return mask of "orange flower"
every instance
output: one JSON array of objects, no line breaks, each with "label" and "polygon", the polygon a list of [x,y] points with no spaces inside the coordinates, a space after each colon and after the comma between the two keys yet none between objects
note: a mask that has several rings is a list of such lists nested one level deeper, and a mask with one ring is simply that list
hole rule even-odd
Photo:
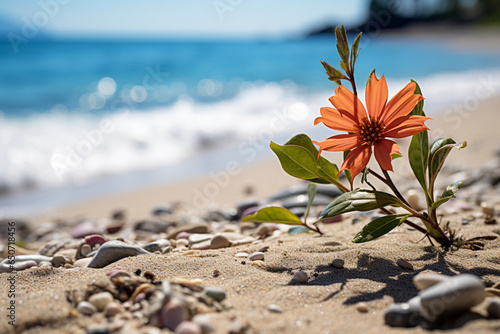
[{"label": "orange flower", "polygon": [[324,107],[320,109],[322,117],[316,118],[315,125],[321,122],[331,129],[348,132],[348,134],[335,135],[321,142],[313,142],[320,147],[319,154],[322,150],[331,151],[341,151],[352,150],[345,159],[339,173],[346,169],[350,171],[353,177],[360,173],[367,165],[371,157],[373,145],[376,159],[382,169],[392,171],[392,154],[399,154],[399,145],[386,137],[397,138],[408,137],[428,129],[423,123],[430,118],[416,115],[408,115],[423,97],[419,94],[415,94],[416,84],[411,81],[387,103],[388,95],[388,87],[383,74],[379,81],[373,73],[366,89],[365,97],[368,114],[360,100],[344,86],[338,86],[335,91],[335,95],[328,99],[335,108]]}]

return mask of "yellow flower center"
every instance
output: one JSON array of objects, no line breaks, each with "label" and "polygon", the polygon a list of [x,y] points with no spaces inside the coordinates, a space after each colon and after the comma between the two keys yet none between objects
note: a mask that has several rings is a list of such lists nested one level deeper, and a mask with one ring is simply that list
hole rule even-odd
[{"label": "yellow flower center", "polygon": [[385,132],[385,128],[382,124],[377,118],[369,119],[366,116],[359,125],[359,132],[358,136],[359,140],[371,146],[376,142],[384,137]]}]

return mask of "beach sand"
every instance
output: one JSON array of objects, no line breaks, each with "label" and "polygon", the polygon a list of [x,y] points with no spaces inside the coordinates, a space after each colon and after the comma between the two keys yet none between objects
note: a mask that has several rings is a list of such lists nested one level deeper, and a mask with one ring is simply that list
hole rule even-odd
[{"label": "beach sand", "polygon": [[[390,327],[384,324],[384,310],[393,303],[407,301],[418,293],[412,282],[413,277],[422,272],[434,272],[450,275],[469,273],[479,276],[488,287],[500,282],[500,239],[487,241],[483,250],[475,251],[466,248],[450,251],[431,246],[421,233],[400,226],[395,232],[370,243],[352,244],[352,237],[369,221],[366,216],[354,224],[347,214],[341,222],[322,226],[325,235],[305,234],[293,235],[283,234],[277,238],[252,244],[219,249],[125,258],[102,269],[82,268],[29,269],[15,273],[16,328],[9,326],[4,313],[8,305],[9,273],[0,274],[1,333],[84,333],[88,324],[106,320],[101,315],[87,316],[79,315],[67,298],[68,291],[84,291],[91,285],[107,279],[105,274],[117,266],[133,274],[138,269],[153,272],[159,281],[177,278],[202,280],[202,285],[220,287],[226,291],[228,310],[212,314],[210,320],[217,333],[229,333],[231,328],[244,333],[428,333],[421,326],[409,329]],[[78,203],[32,219],[36,223],[52,219],[71,219],[78,216],[98,218],[109,217],[112,210],[125,207],[130,222],[150,216],[152,208],[163,203],[179,202],[194,214],[214,205],[224,209],[232,208],[246,196],[262,199],[283,188],[301,182],[283,173],[277,158],[272,158],[243,167],[218,185],[214,178],[202,177],[177,183],[161,185]],[[427,123],[431,137],[448,136],[460,141],[467,140],[468,148],[451,153],[450,164],[465,171],[472,171],[494,160],[499,149],[500,97],[476,98],[478,103],[474,108],[443,112]],[[473,210],[465,212],[446,211],[442,221],[449,221],[452,227],[468,238],[500,234],[498,225],[485,225],[478,203],[471,203]],[[500,320],[487,320],[483,302],[466,317],[445,325],[453,327],[437,333],[488,333],[500,330]],[[266,245],[270,247],[263,262],[253,265],[233,256],[239,252],[251,253]],[[293,272],[301,269],[309,275],[309,282],[300,284],[292,280]],[[494,192],[488,201],[500,212],[500,194]],[[343,258],[346,267],[339,269],[329,266],[334,258]],[[400,258],[413,264],[414,270],[404,269],[395,264]],[[394,167],[403,173],[399,180],[405,182],[408,167]],[[269,311],[270,304],[282,308],[282,314]],[[366,313],[357,310],[361,301],[368,308]],[[461,225],[463,217],[472,219],[468,225]],[[216,269],[221,273],[216,277],[212,274]],[[468,199],[459,194],[459,199]],[[397,164],[405,163],[403,158]]]}]

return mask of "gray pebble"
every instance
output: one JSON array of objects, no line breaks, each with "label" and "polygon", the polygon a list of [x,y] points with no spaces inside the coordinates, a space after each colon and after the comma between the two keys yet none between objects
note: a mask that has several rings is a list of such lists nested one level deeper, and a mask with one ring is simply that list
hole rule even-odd
[{"label": "gray pebble", "polygon": [[36,261],[28,260],[30,261],[17,262],[12,265],[12,267],[7,263],[1,263],[0,266],[0,273],[6,272],[17,271],[21,271],[38,265]]},{"label": "gray pebble", "polygon": [[485,287],[481,280],[476,276],[468,274],[462,274],[453,277],[443,282],[437,284],[419,293],[421,300],[421,313],[423,317],[431,323],[444,317],[450,317],[457,316],[483,301],[485,297]]},{"label": "gray pebble", "polygon": [[422,319],[420,313],[419,307],[420,303],[420,297],[416,296],[406,303],[397,304],[393,304],[385,311],[384,316],[385,323],[390,326],[395,327],[414,327],[421,323]]},{"label": "gray pebble", "polygon": [[[12,270],[19,271],[27,269],[40,264],[42,262],[49,262],[51,267],[52,266],[51,262],[52,258],[50,257],[40,255],[36,254],[31,254],[27,255],[18,255],[13,258],[10,261],[8,257],[0,262],[0,273],[5,272],[11,272]],[[12,267],[10,266],[12,262]]]},{"label": "gray pebble", "polygon": [[451,277],[449,276],[448,276],[436,273],[420,273],[413,278],[413,282],[415,286],[419,291],[424,290],[434,285],[445,281]]},{"label": "gray pebble", "polygon": [[344,266],[344,260],[339,258],[335,258],[333,261],[332,259],[331,266],[338,269],[342,269]]},{"label": "gray pebble", "polygon": [[293,280],[299,283],[304,283],[308,282],[309,278],[309,276],[304,271],[298,270],[300,271],[296,271],[293,276]]},{"label": "gray pebble", "polygon": [[490,318],[499,319],[500,319],[500,297],[492,297],[494,298],[489,298],[487,302],[487,311]]},{"label": "gray pebble", "polygon": [[249,260],[252,261],[260,260],[264,260],[264,253],[260,252],[256,252],[254,253],[249,256]]},{"label": "gray pebble", "polygon": [[218,302],[220,302],[226,298],[226,293],[223,289],[215,287],[206,287],[204,291],[205,295],[209,297]]},{"label": "gray pebble", "polygon": [[91,315],[97,312],[97,308],[92,304],[86,301],[81,301],[78,305],[77,307],[77,311],[82,314],[87,315]]},{"label": "gray pebble", "polygon": [[268,306],[268,311],[274,313],[282,313],[283,311],[281,307],[275,304],[272,304]]},{"label": "gray pebble", "polygon": [[266,246],[263,246],[257,251],[262,252],[267,252],[269,249],[270,248],[269,245],[264,245]]},{"label": "gray pebble", "polygon": [[59,256],[54,256],[51,261],[52,266],[56,267],[60,267],[67,263],[71,263],[72,262],[70,259],[65,256],[57,255]]},{"label": "gray pebble", "polygon": [[210,242],[210,247],[211,249],[215,249],[226,248],[231,246],[231,242],[230,241],[226,236],[222,235],[217,235],[213,237]]},{"label": "gray pebble", "polygon": [[158,240],[151,242],[142,246],[143,249],[149,252],[163,252],[163,250],[167,247],[171,246],[171,244],[169,240],[165,239],[158,239]]},{"label": "gray pebble", "polygon": [[112,302],[113,302],[114,299],[111,293],[106,291],[107,292],[101,292],[93,295],[89,297],[88,302],[95,306],[99,311],[103,311],[108,304]]},{"label": "gray pebble", "polygon": [[107,242],[101,246],[95,255],[92,260],[88,265],[88,267],[93,268],[102,268],[123,258],[127,257],[131,257],[141,255],[146,255],[151,254],[138,246],[127,244],[123,242],[117,240],[113,240]]},{"label": "gray pebble", "polygon": [[396,263],[399,267],[410,270],[413,270],[414,268],[412,264],[402,259],[398,259]]}]

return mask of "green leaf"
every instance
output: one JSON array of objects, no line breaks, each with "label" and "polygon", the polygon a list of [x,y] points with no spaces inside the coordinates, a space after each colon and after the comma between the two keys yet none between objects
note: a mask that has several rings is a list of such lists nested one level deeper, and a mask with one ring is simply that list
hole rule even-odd
[{"label": "green leaf", "polygon": [[363,228],[353,239],[353,243],[361,243],[370,241],[375,239],[386,234],[401,224],[405,220],[411,215],[405,214],[399,214],[395,215],[390,215],[382,217],[375,219],[363,227]]},{"label": "green leaf", "polygon": [[358,189],[353,191],[342,194],[329,204],[319,216],[318,221],[345,213],[355,211],[368,211],[388,206],[399,206],[402,204],[398,198],[390,194],[383,192],[362,189]]},{"label": "green leaf", "polygon": [[328,79],[331,81],[333,81],[339,85],[341,85],[341,79],[347,79],[340,71],[336,69],[326,62],[322,61],[321,62],[326,71],[325,73],[328,75]]},{"label": "green leaf", "polygon": [[355,70],[354,69],[355,63],[357,58],[359,54],[359,45],[362,34],[363,33],[359,33],[355,39],[354,41],[351,49],[350,60],[351,69]]},{"label": "green leaf", "polygon": [[[431,199],[427,185],[427,173],[426,175],[429,159],[429,146],[427,129],[421,132],[412,136],[412,139],[410,144],[408,153],[410,165],[413,172],[425,193],[427,202],[430,203]],[[423,109],[423,99],[414,108],[410,114],[425,116]],[[422,94],[419,86],[416,82],[412,80],[416,85],[415,94]]]},{"label": "green leaf", "polygon": [[317,185],[312,183],[308,185],[308,202],[305,214],[304,215],[304,223],[306,223],[309,212],[311,207],[313,203],[314,198],[317,192]]},{"label": "green leaf", "polygon": [[432,202],[431,210],[435,210],[440,206],[445,203],[452,198],[456,196],[454,195],[459,191],[462,186],[463,182],[462,181],[458,181],[448,186],[447,187],[438,200],[433,203]]},{"label": "green leaf", "polygon": [[346,62],[342,61],[340,61],[340,66],[348,75],[349,73],[349,68]]},{"label": "green leaf", "polygon": [[432,143],[430,151],[429,162],[429,191],[434,190],[434,184],[436,180],[437,176],[441,169],[447,157],[453,148],[461,149],[467,146],[467,142],[462,142],[457,144],[453,139],[449,138],[438,138]]},{"label": "green leaf", "polygon": [[285,172],[292,176],[313,182],[320,183],[325,183],[340,184],[337,177],[338,171],[337,167],[324,158],[318,156],[318,151],[308,136],[304,134],[299,134],[291,139],[283,146],[271,142],[270,147],[278,157]]},{"label": "green leaf", "polygon": [[349,60],[349,48],[347,39],[347,35],[344,27],[343,25],[340,27],[337,26],[335,30],[335,34],[337,42],[336,43],[338,52],[342,60],[347,64]]},{"label": "green leaf", "polygon": [[374,68],[369,75],[366,82],[366,86],[368,86],[369,83],[373,74],[375,73],[376,69],[377,68]]},{"label": "green leaf", "polygon": [[261,209],[253,215],[245,217],[240,220],[243,222],[268,223],[274,223],[290,225],[303,225],[302,221],[294,214],[288,210],[284,208],[280,207],[266,207]]},{"label": "green leaf", "polygon": [[[351,172],[345,168],[344,173],[350,185],[351,191],[353,188],[353,180]],[[348,155],[351,151],[352,150],[347,150],[343,152],[343,155],[344,161]]]}]

